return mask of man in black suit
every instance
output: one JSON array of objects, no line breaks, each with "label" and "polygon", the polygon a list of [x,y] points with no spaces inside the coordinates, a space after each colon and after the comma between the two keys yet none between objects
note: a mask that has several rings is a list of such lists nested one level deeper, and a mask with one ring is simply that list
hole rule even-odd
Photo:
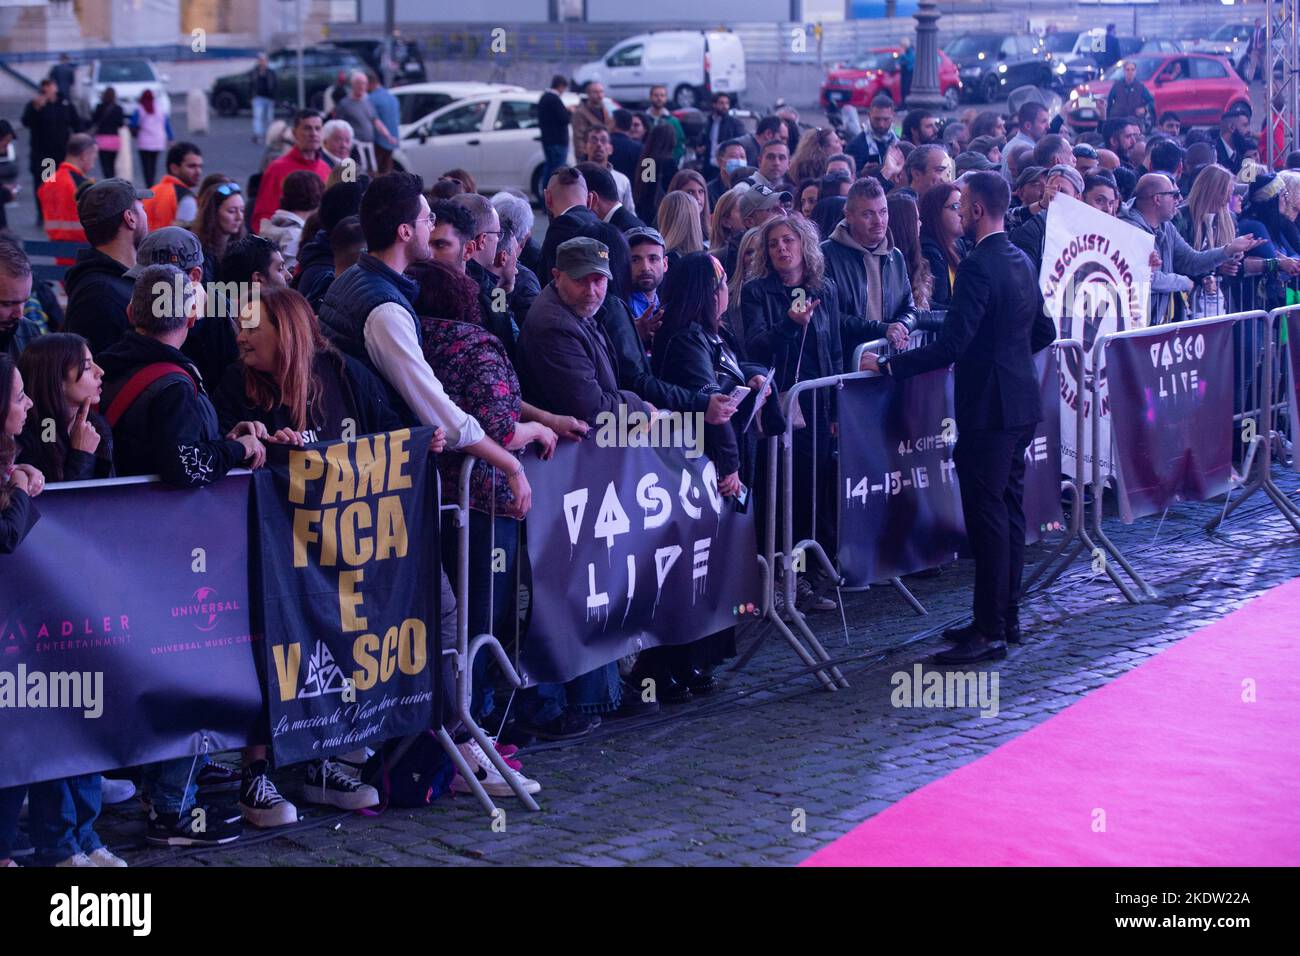
[{"label": "man in black suit", "polygon": [[1007,641],[1020,643],[1018,615],[1024,547],[1024,454],[1042,414],[1038,383],[1032,356],[1055,340],[1055,326],[1045,312],[1036,274],[1025,254],[1010,243],[1003,224],[1010,197],[1007,183],[997,172],[972,173],[962,194],[960,213],[963,229],[976,246],[958,268],[949,312],[938,338],[926,346],[884,358],[864,353],[861,368],[903,378],[955,364],[954,384],[958,439],[954,454],[968,539],[975,561],[974,624],[944,633],[956,646],[935,656],[938,663],[967,663],[1005,657]]},{"label": "man in black suit", "polygon": [[562,166],[553,173],[544,191],[544,199],[550,220],[542,247],[540,276],[549,276],[555,266],[556,251],[559,245],[569,239],[578,237],[585,226],[597,222],[598,218],[588,207],[588,189],[583,175],[574,167]]},{"label": "man in black suit", "polygon": [[745,129],[740,119],[731,115],[731,101],[728,93],[718,92],[713,95],[712,110],[695,145],[697,153],[704,162],[705,168],[701,170],[707,180],[717,175],[717,169],[713,164],[719,144],[727,140],[746,136]]},{"label": "man in black suit", "polygon": [[583,162],[575,167],[583,177],[588,191],[588,208],[602,221],[612,225],[623,232],[636,227],[642,227],[646,225],[620,202],[618,189],[613,178],[606,169],[593,162]]},{"label": "man in black suit", "polygon": [[633,115],[629,110],[620,108],[613,112],[614,128],[610,136],[612,154],[609,161],[611,165],[630,180],[635,177],[637,165],[643,145],[631,137],[630,133]]}]

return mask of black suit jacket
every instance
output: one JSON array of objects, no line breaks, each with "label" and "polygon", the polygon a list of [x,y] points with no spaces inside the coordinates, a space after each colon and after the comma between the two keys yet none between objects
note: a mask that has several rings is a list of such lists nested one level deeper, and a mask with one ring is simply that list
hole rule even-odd
[{"label": "black suit jacket", "polygon": [[645,226],[645,223],[624,205],[620,205],[609,219],[609,223],[622,232],[626,232],[631,229]]},{"label": "black suit jacket", "polygon": [[537,273],[542,284],[549,283],[555,263],[556,251],[559,245],[569,239],[577,237],[586,226],[599,222],[599,218],[586,206],[575,206],[553,220],[548,226],[542,248],[541,261],[541,271]]},{"label": "black suit jacket", "polygon": [[1002,232],[983,239],[957,268],[952,300],[942,329],[936,339],[924,347],[900,353],[888,359],[888,370],[900,379],[955,364],[954,395],[958,430],[1014,429],[1041,421],[1040,392],[1032,356],[1056,339],[1055,325],[1045,313],[1037,276],[1025,254]]}]

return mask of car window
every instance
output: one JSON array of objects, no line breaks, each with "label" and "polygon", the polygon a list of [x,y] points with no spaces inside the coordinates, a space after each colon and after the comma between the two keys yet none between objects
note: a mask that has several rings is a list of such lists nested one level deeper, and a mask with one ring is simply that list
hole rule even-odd
[{"label": "car window", "polygon": [[[1151,79],[1155,70],[1163,61],[1158,58],[1145,57],[1132,59],[1136,67],[1136,81],[1143,81]],[[1120,82],[1124,80],[1123,66],[1125,61],[1121,60],[1104,78],[1109,82]]]},{"label": "car window", "polygon": [[1190,78],[1188,60],[1184,57],[1176,57],[1169,60],[1160,71],[1159,78],[1167,82],[1177,80],[1185,80]]},{"label": "car window", "polygon": [[999,48],[997,37],[979,36],[973,36],[969,35],[957,38],[946,50],[949,55],[955,57],[974,56],[982,52],[989,56],[993,56]]},{"label": "car window", "polygon": [[532,129],[538,127],[538,107],[536,102],[503,100],[500,104],[494,126],[495,130],[520,129]]},{"label": "car window", "polygon": [[1119,49],[1121,56],[1126,56],[1138,52],[1144,48],[1143,42],[1140,38],[1132,37],[1121,37],[1119,40]]},{"label": "car window", "polygon": [[443,135],[461,133],[470,133],[479,131],[488,104],[487,100],[479,100],[449,109],[434,119],[432,125],[434,134]]},{"label": "car window", "polygon": [[1212,35],[1212,39],[1229,41],[1243,39],[1248,39],[1250,35],[1250,27],[1243,24],[1236,25],[1226,25],[1220,28],[1216,33]]},{"label": "car window", "polygon": [[1212,59],[1196,58],[1191,60],[1192,79],[1222,79],[1227,77],[1227,71],[1224,65]]},{"label": "car window", "polygon": [[101,63],[98,76],[99,83],[103,84],[126,83],[151,83],[157,81],[149,64],[142,61],[113,61]]},{"label": "car window", "polygon": [[854,68],[858,70],[891,70],[896,62],[896,54],[887,53],[870,53],[853,63]]},{"label": "car window", "polygon": [[438,93],[429,92],[398,95],[400,122],[406,124],[415,122],[453,101],[453,97],[446,93]]},{"label": "car window", "polygon": [[1044,47],[1052,53],[1069,53],[1073,51],[1080,34],[1072,31],[1058,32],[1045,36],[1043,43]]},{"label": "car window", "polygon": [[1015,56],[1016,51],[1015,38],[1008,37],[1002,41],[999,48],[999,52],[1009,57]]},{"label": "car window", "polygon": [[632,44],[616,51],[607,59],[607,65],[611,67],[634,67],[641,66],[644,48],[643,44]]}]

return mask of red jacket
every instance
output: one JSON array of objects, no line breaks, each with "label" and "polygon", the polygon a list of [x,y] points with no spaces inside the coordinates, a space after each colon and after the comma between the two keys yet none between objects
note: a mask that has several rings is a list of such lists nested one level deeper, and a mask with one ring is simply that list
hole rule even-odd
[{"label": "red jacket", "polygon": [[271,162],[266,168],[262,175],[252,216],[247,223],[250,234],[259,234],[262,220],[271,218],[278,207],[283,183],[285,178],[292,173],[301,170],[309,170],[315,172],[323,183],[328,179],[330,168],[318,154],[314,162],[308,163],[296,146],[282,156]]}]

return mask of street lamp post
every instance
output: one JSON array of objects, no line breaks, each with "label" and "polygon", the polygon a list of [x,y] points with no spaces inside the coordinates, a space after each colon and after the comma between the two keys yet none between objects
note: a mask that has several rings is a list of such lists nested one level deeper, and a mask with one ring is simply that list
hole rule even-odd
[{"label": "street lamp post", "polygon": [[905,104],[908,108],[921,107],[935,109],[942,108],[944,101],[940,90],[938,70],[938,21],[940,17],[937,7],[937,0],[921,0],[913,17],[917,21],[913,76],[910,91]]}]

